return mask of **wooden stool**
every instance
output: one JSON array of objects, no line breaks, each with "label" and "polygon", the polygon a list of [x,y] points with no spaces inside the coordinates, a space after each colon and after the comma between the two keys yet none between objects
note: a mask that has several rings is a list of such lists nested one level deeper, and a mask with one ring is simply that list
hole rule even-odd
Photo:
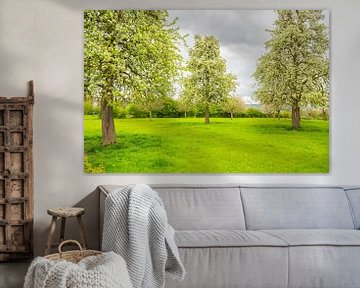
[{"label": "wooden stool", "polygon": [[[56,247],[64,240],[65,226],[66,222],[66,218],[73,217],[77,217],[78,222],[80,230],[81,243],[84,249],[87,247],[85,235],[84,227],[81,216],[85,213],[84,208],[72,207],[74,208],[51,208],[47,210],[47,213],[52,216],[51,224],[46,247],[45,254],[46,255],[50,254],[52,247]],[[58,217],[62,218],[61,219],[60,243],[52,243],[53,238],[56,226]]]}]

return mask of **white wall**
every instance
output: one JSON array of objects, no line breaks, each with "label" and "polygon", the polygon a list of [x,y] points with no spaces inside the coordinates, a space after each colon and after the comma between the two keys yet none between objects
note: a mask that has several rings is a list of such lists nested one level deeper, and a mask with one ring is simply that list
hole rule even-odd
[{"label": "white wall", "polygon": [[[355,185],[360,184],[360,115],[359,111],[360,103],[359,88],[360,76],[360,0],[329,1],[322,0],[300,1],[277,1],[265,0],[261,1],[223,0],[180,0],[105,1],[91,0],[0,0],[0,96],[21,96],[27,93],[27,81],[33,79],[35,83],[34,144],[35,174],[35,248],[37,254],[43,252],[50,217],[46,213],[47,207],[81,205],[87,208],[86,231],[92,247],[96,247],[97,239],[96,194],[92,193],[99,184],[158,183],[285,183],[298,184]],[[178,175],[140,174],[92,176],[83,174],[83,39],[82,30],[84,9],[125,9],[123,8],[206,9],[236,9],[315,8],[330,9],[331,31],[331,105],[331,170],[330,174],[270,175],[237,174],[203,175]]]}]

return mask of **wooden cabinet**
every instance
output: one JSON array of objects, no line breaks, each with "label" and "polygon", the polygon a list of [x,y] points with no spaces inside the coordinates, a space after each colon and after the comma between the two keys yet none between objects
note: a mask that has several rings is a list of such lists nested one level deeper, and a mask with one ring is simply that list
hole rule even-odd
[{"label": "wooden cabinet", "polygon": [[33,83],[31,80],[30,85],[30,95],[26,97],[0,97],[0,262],[28,258],[32,257],[33,253],[32,237],[33,217],[33,158],[32,154],[33,136],[33,108],[34,100]]}]

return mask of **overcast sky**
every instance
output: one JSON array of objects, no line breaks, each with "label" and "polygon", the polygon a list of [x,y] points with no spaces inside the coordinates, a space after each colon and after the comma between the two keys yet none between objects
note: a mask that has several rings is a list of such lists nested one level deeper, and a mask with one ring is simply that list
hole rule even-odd
[{"label": "overcast sky", "polygon": [[[170,10],[169,13],[171,18],[179,17],[177,24],[183,34],[189,34],[187,41],[190,48],[194,45],[194,34],[207,35],[213,35],[219,40],[221,49],[221,56],[226,59],[228,71],[233,73],[237,76],[238,84],[237,94],[243,97],[247,100],[251,97],[253,91],[254,83],[252,76],[256,67],[256,61],[264,52],[264,43],[269,37],[269,33],[264,29],[271,29],[276,17],[276,13],[272,10]],[[186,49],[182,49],[183,56],[187,59],[188,55]]]}]

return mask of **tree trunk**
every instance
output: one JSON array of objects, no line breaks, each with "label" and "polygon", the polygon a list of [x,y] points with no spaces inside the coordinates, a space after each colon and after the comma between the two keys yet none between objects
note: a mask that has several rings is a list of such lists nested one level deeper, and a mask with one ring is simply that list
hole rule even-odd
[{"label": "tree trunk", "polygon": [[113,109],[112,107],[107,105],[108,104],[106,101],[102,101],[101,106],[102,127],[102,135],[103,143],[102,143],[104,146],[114,144],[116,143],[116,138],[114,121],[113,114]]},{"label": "tree trunk", "polygon": [[184,115],[186,119],[187,117],[187,112],[185,110]]},{"label": "tree trunk", "polygon": [[210,123],[210,117],[209,108],[207,107],[205,107],[205,123],[208,124]]},{"label": "tree trunk", "polygon": [[233,112],[231,112],[231,120],[233,120]]},{"label": "tree trunk", "polygon": [[280,120],[280,116],[281,116],[280,112],[282,111],[278,110],[277,112],[277,116],[278,120]]},{"label": "tree trunk", "polygon": [[149,119],[151,122],[152,118],[152,111],[150,109],[149,114]]},{"label": "tree trunk", "polygon": [[323,120],[327,120],[327,117],[325,108],[323,108],[322,111],[323,116]]},{"label": "tree trunk", "polygon": [[297,106],[292,106],[292,128],[298,130],[296,129],[300,128],[300,107],[296,105]]}]

